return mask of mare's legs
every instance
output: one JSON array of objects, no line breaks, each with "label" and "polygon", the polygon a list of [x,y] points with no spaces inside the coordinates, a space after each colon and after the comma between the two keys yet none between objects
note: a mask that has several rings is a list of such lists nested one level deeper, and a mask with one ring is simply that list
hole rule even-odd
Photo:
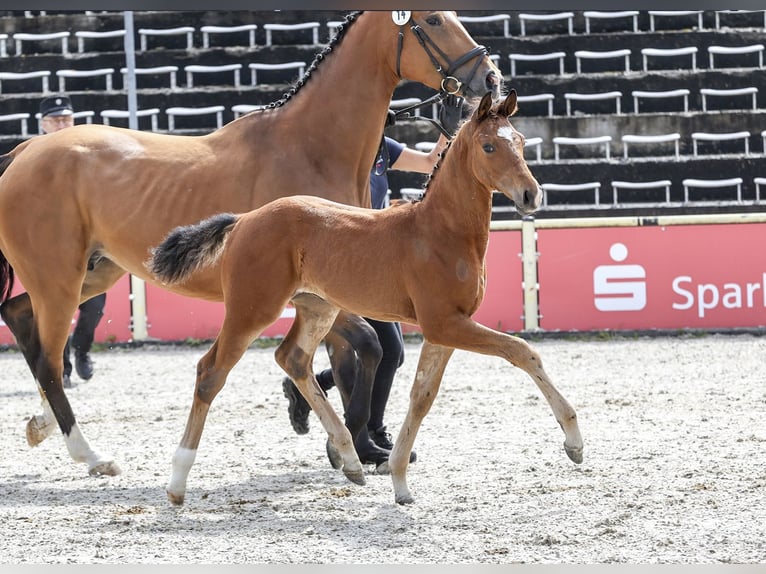
[{"label": "mare's legs", "polygon": [[[330,447],[339,455],[337,465],[342,467],[344,474],[353,482],[364,485],[364,473],[358,456],[353,446],[353,439],[350,431],[340,420],[314,377],[313,368],[313,358],[317,347],[330,329],[334,322],[338,313],[338,309],[322,299],[313,295],[303,294],[292,299],[296,309],[296,318],[288,334],[275,352],[277,362],[292,379],[319,419],[328,434]],[[363,428],[366,421],[366,417],[362,423]]]},{"label": "mare's legs", "polygon": [[[554,386],[543,368],[541,359],[526,341],[520,338],[495,331],[477,323],[467,316],[458,315],[450,317],[440,317],[438,324],[421,324],[425,336],[431,342],[425,359],[427,363],[419,366],[409,410],[390,460],[396,501],[403,504],[413,502],[406,485],[406,444],[399,445],[400,441],[414,441],[413,431],[416,432],[422,418],[427,412],[438,388],[423,383],[424,393],[419,390],[415,394],[421,370],[434,369],[438,362],[438,353],[429,348],[434,345],[442,345],[500,357],[526,372],[536,384],[549,404],[557,421],[565,434],[564,448],[569,458],[576,463],[582,462],[583,443],[574,409]],[[422,379],[426,382],[430,381],[427,373]],[[421,363],[425,360],[421,354]]]}]

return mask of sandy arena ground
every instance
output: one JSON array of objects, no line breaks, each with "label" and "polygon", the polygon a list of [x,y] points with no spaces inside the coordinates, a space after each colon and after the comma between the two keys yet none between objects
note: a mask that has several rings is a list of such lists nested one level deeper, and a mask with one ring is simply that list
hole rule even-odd
[{"label": "sandy arena ground", "polygon": [[[411,506],[395,505],[390,477],[368,473],[366,486],[355,486],[330,467],[325,455],[325,434],[312,414],[310,434],[295,436],[289,423],[273,349],[251,349],[232,373],[227,386],[213,404],[183,508],[172,508],[164,495],[172,455],[181,436],[191,402],[196,362],[206,348],[163,347],[113,350],[95,353],[96,377],[67,392],[83,431],[95,448],[113,455],[124,471],[118,478],[88,477],[84,465],[72,463],[58,434],[31,450],[23,435],[27,418],[40,410],[38,396],[23,358],[13,351],[0,354],[0,563],[261,563],[265,562],[522,563],[762,563],[766,561],[766,338],[747,335],[702,337],[619,338],[608,341],[549,339],[533,342],[557,386],[577,410],[585,443],[585,462],[577,467],[564,455],[562,434],[543,398],[527,375],[497,359],[457,351],[448,367],[442,389],[416,441],[418,461],[409,468],[409,483],[417,502]],[[406,362],[399,372],[387,413],[389,426],[397,431],[404,417],[420,344],[408,344]],[[316,368],[327,363],[323,352]]]}]

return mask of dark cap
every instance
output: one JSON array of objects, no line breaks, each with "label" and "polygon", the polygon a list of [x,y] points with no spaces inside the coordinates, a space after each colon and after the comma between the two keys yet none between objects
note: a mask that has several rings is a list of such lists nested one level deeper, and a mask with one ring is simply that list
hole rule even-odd
[{"label": "dark cap", "polygon": [[40,111],[41,117],[52,116],[59,116],[72,115],[74,112],[69,96],[58,95],[45,98],[40,103]]}]

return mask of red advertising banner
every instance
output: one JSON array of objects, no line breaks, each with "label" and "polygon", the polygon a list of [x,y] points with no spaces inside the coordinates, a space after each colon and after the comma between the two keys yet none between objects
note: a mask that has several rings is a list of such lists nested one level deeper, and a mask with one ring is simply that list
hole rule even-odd
[{"label": "red advertising banner", "polygon": [[746,224],[685,225],[646,227],[613,227],[578,229],[538,229],[538,262],[540,327],[545,330],[608,330],[766,327],[766,250],[761,248],[766,232],[766,224]]},{"label": "red advertising banner", "polygon": [[[492,231],[490,236],[486,260],[487,268],[487,283],[483,302],[473,317],[477,322],[494,329],[505,332],[520,332],[523,328],[523,295],[522,276],[523,268],[521,256],[522,246],[520,231]],[[402,324],[404,333],[420,331],[417,327]]]},{"label": "red advertising banner", "polygon": [[[103,316],[96,330],[95,341],[99,343],[120,342],[132,340],[131,324],[130,283],[129,276],[126,275],[107,292],[107,298]],[[0,344],[15,344],[15,339],[4,322],[0,321]],[[19,294],[25,291],[20,281],[16,280],[13,295]]]}]

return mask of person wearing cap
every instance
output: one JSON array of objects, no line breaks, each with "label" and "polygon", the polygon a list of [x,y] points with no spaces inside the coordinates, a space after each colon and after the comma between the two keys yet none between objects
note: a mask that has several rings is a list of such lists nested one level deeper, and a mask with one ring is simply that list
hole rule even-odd
[{"label": "person wearing cap", "polygon": [[[79,309],[79,314],[75,328],[65,347],[64,354],[64,373],[63,377],[64,387],[71,388],[71,380],[72,364],[70,358],[70,346],[74,348],[75,364],[75,369],[79,377],[85,381],[93,377],[93,366],[90,354],[95,335],[95,330],[102,317],[106,299],[106,293],[102,293],[80,304]],[[70,98],[65,95],[56,95],[42,99],[40,103],[40,125],[44,135],[74,126],[74,111]]]}]

